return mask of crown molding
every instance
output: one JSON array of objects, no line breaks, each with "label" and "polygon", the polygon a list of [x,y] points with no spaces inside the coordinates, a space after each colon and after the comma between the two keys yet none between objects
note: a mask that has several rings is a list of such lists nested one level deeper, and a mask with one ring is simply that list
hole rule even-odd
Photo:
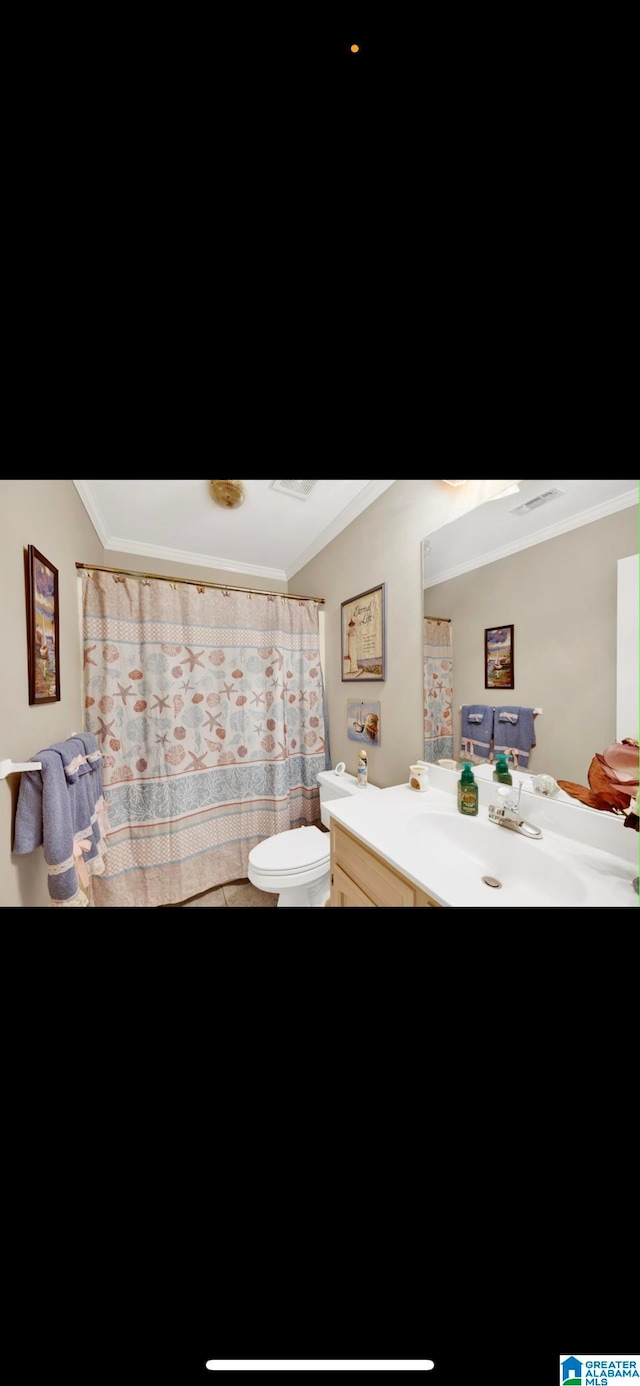
[{"label": "crown molding", "polygon": [[73,483],[82,501],[99,539],[105,548],[108,544],[108,527],[103,513],[91,486],[91,482],[86,480],[74,480]]},{"label": "crown molding", "polygon": [[287,582],[285,570],[243,563],[228,559],[141,542],[132,541],[123,537],[111,536],[104,546],[107,551],[116,551],[151,558],[158,558],[171,562],[212,569],[254,577]]},{"label": "crown molding", "polygon": [[557,537],[567,532],[599,520],[638,503],[638,490],[633,490],[589,508],[510,544],[428,577],[423,574],[423,589],[433,587],[481,567],[510,556],[515,553]]},{"label": "crown molding", "polygon": [[285,572],[288,581],[321,551],[381,495],[396,482],[392,480],[371,480],[365,488],[347,504],[344,509],[293,562]]}]

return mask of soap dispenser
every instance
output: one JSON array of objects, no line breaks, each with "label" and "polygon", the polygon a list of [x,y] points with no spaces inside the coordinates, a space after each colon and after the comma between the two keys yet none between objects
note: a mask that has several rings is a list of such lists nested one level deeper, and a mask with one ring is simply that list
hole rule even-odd
[{"label": "soap dispenser", "polygon": [[465,761],[464,766],[458,785],[458,811],[465,816],[478,816],[478,787],[470,764]]},{"label": "soap dispenser", "polygon": [[513,781],[509,768],[507,758],[504,754],[499,754],[496,759],[496,763],[493,775],[493,780],[499,783],[507,786],[512,785]]}]

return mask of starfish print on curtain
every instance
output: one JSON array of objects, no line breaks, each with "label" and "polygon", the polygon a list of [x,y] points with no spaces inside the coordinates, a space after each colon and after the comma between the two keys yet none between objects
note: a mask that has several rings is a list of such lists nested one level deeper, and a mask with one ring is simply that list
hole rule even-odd
[{"label": "starfish print on curtain", "polygon": [[220,884],[245,877],[251,846],[276,833],[319,821],[318,771],[326,768],[324,696],[319,657],[318,611],[315,603],[270,599],[211,588],[130,577],[115,585],[98,572],[92,582],[83,584],[83,633],[87,730],[93,730],[104,746],[104,779],[110,802],[111,826],[98,904],[159,904],[181,901]]}]

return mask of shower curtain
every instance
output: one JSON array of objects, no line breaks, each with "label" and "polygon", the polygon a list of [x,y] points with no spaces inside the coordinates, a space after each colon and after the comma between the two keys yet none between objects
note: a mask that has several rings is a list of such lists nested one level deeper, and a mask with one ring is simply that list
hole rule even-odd
[{"label": "shower curtain", "polygon": [[178,902],[226,882],[246,878],[249,850],[267,836],[320,821],[317,775],[326,765],[324,705],[316,603],[270,594],[254,594],[98,571],[82,572],[85,726],[96,735],[104,756],[104,781],[110,820],[104,876],[96,880],[95,904],[154,906]]},{"label": "shower curtain", "polygon": [[441,758],[453,758],[452,667],[452,627],[450,621],[426,617],[424,621],[424,760],[432,764]]}]

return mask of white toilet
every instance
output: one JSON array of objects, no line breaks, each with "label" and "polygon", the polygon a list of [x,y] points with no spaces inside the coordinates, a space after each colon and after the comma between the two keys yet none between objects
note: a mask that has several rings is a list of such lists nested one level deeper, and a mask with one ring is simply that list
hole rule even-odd
[{"label": "white toilet", "polygon": [[[262,891],[278,894],[277,906],[324,906],[330,895],[330,835],[310,826],[283,832],[266,839],[251,850],[249,857],[248,872],[249,880]],[[322,771],[317,776],[320,788],[321,820],[326,829],[330,827],[330,812],[327,806],[331,800],[376,791],[377,787],[368,784],[365,790],[359,786],[354,776],[333,771]]]}]

